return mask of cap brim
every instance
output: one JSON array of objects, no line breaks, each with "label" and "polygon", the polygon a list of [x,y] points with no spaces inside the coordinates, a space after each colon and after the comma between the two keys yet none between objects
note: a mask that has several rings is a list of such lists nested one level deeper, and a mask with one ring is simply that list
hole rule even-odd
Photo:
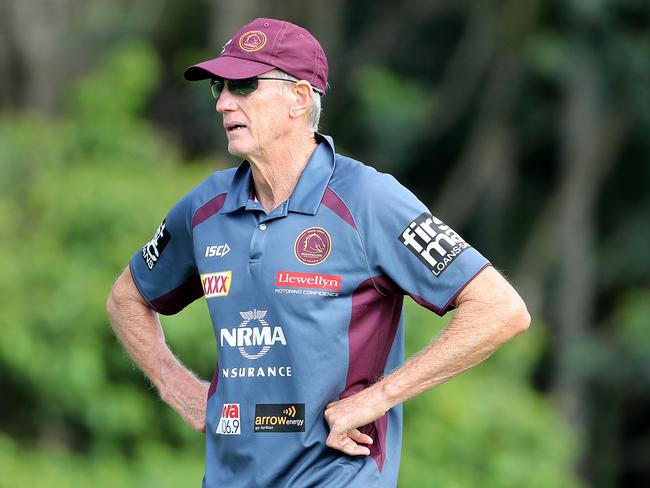
[{"label": "cap brim", "polygon": [[254,61],[228,56],[220,56],[220,57],[197,64],[185,69],[184,76],[186,80],[193,81],[207,79],[215,76],[228,79],[243,79],[253,77],[274,69],[276,67],[269,65]]}]

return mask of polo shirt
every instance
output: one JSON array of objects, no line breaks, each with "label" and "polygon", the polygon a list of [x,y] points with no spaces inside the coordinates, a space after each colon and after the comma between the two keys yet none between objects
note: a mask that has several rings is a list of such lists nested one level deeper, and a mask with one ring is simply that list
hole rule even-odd
[{"label": "polo shirt", "polygon": [[404,295],[442,316],[457,295],[489,262],[442,221],[431,215],[425,205],[391,176],[335,152],[332,137],[316,134],[318,144],[289,199],[268,214],[255,198],[250,164],[244,160],[239,167],[215,172],[183,198],[171,210],[150,241],[131,257],[130,268],[137,287],[152,308],[162,314],[175,314],[197,298],[205,297],[215,334],[218,361],[207,398],[206,431],[206,459],[203,487],[391,487],[397,485],[402,433],[402,406],[396,406],[376,421],[359,429],[373,438],[369,456],[352,457],[325,445],[329,430],[323,415],[327,404],[360,391],[403,364],[403,299]]}]

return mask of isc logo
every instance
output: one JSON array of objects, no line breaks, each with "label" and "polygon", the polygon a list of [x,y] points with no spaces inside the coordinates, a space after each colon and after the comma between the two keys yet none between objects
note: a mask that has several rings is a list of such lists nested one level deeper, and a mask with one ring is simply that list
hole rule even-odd
[{"label": "isc logo", "polygon": [[227,296],[230,290],[232,273],[231,271],[222,271],[220,272],[201,274],[201,281],[205,297],[208,298],[223,296]]},{"label": "isc logo", "polygon": [[229,435],[240,435],[240,409],[239,404],[224,404],[222,408],[221,417],[216,430],[216,434]]},{"label": "isc logo", "polygon": [[205,257],[222,257],[226,255],[230,250],[230,249],[227,243],[223,244],[224,245],[220,245],[206,246]]}]

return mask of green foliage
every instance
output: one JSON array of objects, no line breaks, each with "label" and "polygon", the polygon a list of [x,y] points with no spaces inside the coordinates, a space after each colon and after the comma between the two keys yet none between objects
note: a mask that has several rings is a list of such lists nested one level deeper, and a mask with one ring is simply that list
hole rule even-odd
[{"label": "green foliage", "polygon": [[626,363],[629,369],[624,374],[635,377],[638,387],[647,388],[650,384],[650,336],[648,332],[648,317],[650,317],[650,289],[640,289],[629,292],[623,297],[614,317],[614,327],[621,346],[620,357],[625,360],[618,363]]},{"label": "green foliage", "polygon": [[430,102],[427,101],[427,94],[424,88],[413,81],[399,77],[388,70],[377,67],[361,67],[354,75],[354,90],[358,95],[362,110],[362,121],[372,138],[374,152],[382,155],[381,160],[386,161],[393,167],[405,164],[412,144],[422,135],[425,119],[431,111]]},{"label": "green foliage", "polygon": [[[26,445],[21,446],[4,436],[0,445],[0,480],[15,479],[10,486],[85,486],[91,478],[101,486],[146,486],[156,484],[161,475],[152,466],[175,466],[164,486],[180,486],[179,479],[201,481],[204,437],[191,431],[162,403],[125,356],[110,330],[103,307],[111,285],[137,247],[148,239],[173,203],[215,169],[206,165],[182,166],[169,145],[146,124],[139,113],[149,96],[156,63],[150,49],[138,44],[120,47],[104,66],[77,85],[70,117],[57,123],[28,116],[0,120],[0,267],[0,287],[3,297],[3,338],[0,342],[0,389],[19,404],[10,405],[0,421],[0,428]],[[194,325],[186,330],[177,321],[169,339],[175,349],[204,376],[209,376],[216,359],[208,313],[196,314],[196,306],[184,317]],[[70,455],[72,448],[92,455]],[[39,446],[33,451],[24,446]]]},{"label": "green foliage", "polygon": [[35,488],[46,488],[91,486],[101,488],[122,488],[156,486],[163,488],[173,488],[185,486],[199,486],[203,465],[203,457],[192,451],[175,450],[156,444],[142,444],[127,461],[121,456],[108,453],[100,456],[77,456],[61,450],[49,448],[33,449],[21,448],[9,438],[0,433],[0,488],[30,487]]},{"label": "green foliage", "polygon": [[[170,206],[214,169],[206,164],[182,165],[173,148],[143,120],[140,113],[150,95],[157,63],[150,49],[143,44],[121,46],[71,93],[69,117],[57,122],[26,116],[0,119],[0,288],[3,299],[2,340],[0,344],[0,389],[3,393],[0,442],[0,486],[60,487],[93,485],[98,487],[183,486],[198,485],[203,469],[203,437],[187,428],[137,373],[113,336],[103,306],[112,283],[134,251],[150,237]],[[576,486],[570,474],[575,451],[572,437],[544,397],[529,387],[528,378],[543,343],[539,328],[514,342],[475,371],[407,403],[401,486]],[[215,355],[211,326],[204,302],[200,300],[178,316],[163,320],[168,340],[181,359],[205,378],[211,376]],[[412,305],[408,309],[409,354],[430,340],[433,315]],[[380,89],[404,94],[404,100],[394,100],[386,109],[403,104],[413,108],[413,98],[389,77],[379,77]]]}]

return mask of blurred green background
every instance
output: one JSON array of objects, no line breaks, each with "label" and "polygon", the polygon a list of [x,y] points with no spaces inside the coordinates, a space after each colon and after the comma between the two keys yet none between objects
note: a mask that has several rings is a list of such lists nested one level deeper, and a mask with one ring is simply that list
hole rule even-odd
[{"label": "blurred green background", "polygon": [[[148,240],[172,204],[214,170],[238,164],[225,150],[221,124],[206,84],[183,82],[184,67],[215,55],[239,26],[257,16],[282,17],[306,26],[321,40],[329,59],[331,90],[324,99],[323,132],[334,135],[339,151],[393,174],[494,262],[521,291],[533,316],[532,328],[474,370],[407,403],[400,487],[605,487],[650,485],[650,112],[650,4],[647,0],[491,1],[317,1],[99,0],[0,0],[0,487],[160,487],[198,486],[203,473],[203,437],[184,426],[122,352],[108,325],[103,305],[111,286],[132,253]],[[216,352],[205,304],[199,300],[178,316],[163,319],[167,340],[183,361],[205,378],[211,378]],[[417,352],[448,323],[409,301],[407,305],[407,354]]]}]

